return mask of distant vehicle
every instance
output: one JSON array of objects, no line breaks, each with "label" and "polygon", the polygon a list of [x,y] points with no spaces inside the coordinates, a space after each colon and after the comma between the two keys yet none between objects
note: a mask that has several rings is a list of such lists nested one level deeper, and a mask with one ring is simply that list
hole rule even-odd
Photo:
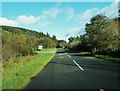
[{"label": "distant vehicle", "polygon": [[43,49],[43,46],[41,45],[39,45],[37,49],[39,51]]}]

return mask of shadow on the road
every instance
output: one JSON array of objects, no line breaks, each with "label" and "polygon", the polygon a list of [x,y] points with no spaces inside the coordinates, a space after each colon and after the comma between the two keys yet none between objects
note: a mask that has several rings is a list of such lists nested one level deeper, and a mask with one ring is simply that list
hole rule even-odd
[{"label": "shadow on the road", "polygon": [[64,49],[65,51],[66,52],[71,54],[71,56],[92,56],[94,55],[88,54],[80,54],[81,51],[68,49]]},{"label": "shadow on the road", "polygon": [[120,72],[119,67],[114,67],[114,65],[107,65],[107,66],[103,64],[98,64],[100,65],[96,64],[89,64],[91,65],[87,64],[89,65],[83,64],[82,67],[87,68],[94,69],[105,70],[109,71]]},{"label": "shadow on the road", "polygon": [[63,51],[58,51],[60,52],[55,52],[58,53],[66,53]]},{"label": "shadow on the road", "polygon": [[65,49],[64,48],[65,52],[70,53],[79,53],[81,51],[69,49]]},{"label": "shadow on the road", "polygon": [[90,54],[70,54],[73,56],[93,56]]},{"label": "shadow on the road", "polygon": [[60,64],[72,66],[77,66],[74,64],[70,64],[66,63],[54,62],[49,62],[51,65],[51,63],[54,64]]},{"label": "shadow on the road", "polygon": [[77,50],[66,49],[62,50],[56,51],[56,53],[68,53],[72,56],[93,56],[90,54],[80,54],[80,51]]},{"label": "shadow on the road", "polygon": [[65,53],[65,50],[61,49],[59,50],[57,50],[56,53]]},{"label": "shadow on the road", "polygon": [[[117,67],[113,69],[113,66],[117,66],[119,65],[107,65],[106,67],[106,64],[102,64],[94,63],[90,64],[80,63],[81,64],[83,68],[88,68],[93,69],[106,70],[111,71],[120,72],[119,70],[119,66],[118,69]],[[59,64],[71,66],[75,66],[78,67],[74,64],[62,63],[58,62],[48,62],[51,64]]]}]

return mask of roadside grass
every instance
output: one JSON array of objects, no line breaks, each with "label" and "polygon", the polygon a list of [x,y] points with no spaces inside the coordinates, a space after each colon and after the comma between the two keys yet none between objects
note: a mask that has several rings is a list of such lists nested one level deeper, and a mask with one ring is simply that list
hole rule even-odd
[{"label": "roadside grass", "polygon": [[80,52],[81,55],[91,55],[91,53],[89,52]]},{"label": "roadside grass", "polygon": [[46,49],[41,50],[43,51],[52,51],[57,49],[55,48],[50,48]]},{"label": "roadside grass", "polygon": [[49,48],[47,49],[43,49],[40,51],[35,51],[36,53],[40,53],[53,51],[57,49],[55,48]]},{"label": "roadside grass", "polygon": [[102,59],[113,62],[120,63],[120,58],[112,57],[108,55],[100,55],[96,54],[98,55],[94,54],[93,54],[89,52],[80,52],[81,55],[90,55],[95,57],[98,58]]},{"label": "roadside grass", "polygon": [[98,58],[99,58],[110,61],[118,63],[120,63],[120,58],[113,57],[106,55],[93,55]]},{"label": "roadside grass", "polygon": [[[16,61],[17,60],[12,60],[7,62],[3,62],[3,66],[2,79],[2,89],[20,89],[24,88],[24,87],[28,82],[29,84],[30,79],[36,75],[37,75],[37,73],[41,71],[44,66],[53,58],[54,54],[52,53],[45,53],[47,54],[43,53],[45,54],[40,53],[40,54],[32,56],[24,57],[20,58]],[[54,50],[56,49],[51,49]]]}]

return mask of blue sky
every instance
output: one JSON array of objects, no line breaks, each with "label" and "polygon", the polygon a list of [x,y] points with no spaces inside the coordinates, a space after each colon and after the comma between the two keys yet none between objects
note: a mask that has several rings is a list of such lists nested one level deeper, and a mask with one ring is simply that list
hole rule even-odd
[{"label": "blue sky", "polygon": [[[89,22],[90,18],[100,13],[104,14],[109,17],[110,15],[114,13],[117,9],[118,8],[117,3],[113,2],[2,2],[2,17],[0,17],[0,25],[4,25],[17,26],[26,28],[38,31],[45,33],[49,32],[48,33],[52,36],[52,35],[56,35],[57,39],[63,39],[67,40],[70,36],[75,36],[79,35],[84,34],[84,27],[87,22]],[[118,15],[113,16],[114,17]]]}]

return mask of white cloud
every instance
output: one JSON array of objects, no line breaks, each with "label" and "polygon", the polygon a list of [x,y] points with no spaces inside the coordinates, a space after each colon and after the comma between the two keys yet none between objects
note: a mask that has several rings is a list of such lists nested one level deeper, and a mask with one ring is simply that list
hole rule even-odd
[{"label": "white cloud", "polygon": [[51,8],[47,10],[43,10],[42,15],[40,16],[48,18],[49,17],[56,18],[57,16],[62,10],[57,8]]},{"label": "white cloud", "polygon": [[99,9],[97,8],[91,8],[93,9],[89,9],[84,12],[82,16],[83,16],[84,19],[88,18],[86,19],[88,19],[95,15],[97,11],[98,13]]},{"label": "white cloud", "polygon": [[[119,0],[116,0],[110,6],[104,8],[98,12],[99,14],[105,14],[108,17],[113,14],[114,12],[115,14],[109,18],[115,18],[115,17],[118,17],[118,12],[117,11],[118,11],[118,2]],[[116,13],[115,12],[116,12]]]},{"label": "white cloud", "polygon": [[41,15],[36,18],[40,21],[39,22],[38,24],[40,25],[37,25],[41,28],[43,28],[47,26],[48,25],[52,24],[51,19],[55,19],[58,15],[60,12],[61,14],[62,9],[54,8],[49,8],[51,9],[43,10]]},{"label": "white cloud", "polygon": [[0,18],[0,25],[4,25],[13,26],[18,26],[18,23],[16,21],[7,19],[8,18]]},{"label": "white cloud", "polygon": [[98,8],[90,8],[92,9],[88,9],[84,12],[82,14],[78,14],[76,18],[77,20],[80,24],[81,25],[85,25],[88,21],[89,23],[89,21],[92,17],[96,15],[99,10]]},{"label": "white cloud", "polygon": [[[118,12],[115,11],[119,10],[118,9],[118,1],[120,0],[115,0],[112,4],[108,6],[103,8],[103,9],[100,10],[99,8],[94,8],[88,9],[84,12],[80,14],[75,14],[74,12],[74,17],[75,17],[77,18],[73,18],[80,24],[80,28],[76,28],[70,29],[68,33],[67,32],[66,36],[75,36],[79,34],[84,33],[84,28],[86,23],[89,23],[91,18],[96,15],[99,14],[104,14],[108,17],[112,15],[113,13],[114,15],[110,18],[118,17],[116,16],[118,16]],[[115,14],[114,13],[114,12],[117,12]],[[68,18],[70,19],[73,17]],[[71,11],[72,13],[72,10]]]},{"label": "white cloud", "polygon": [[42,21],[44,22],[40,22],[40,28],[46,27],[48,25],[52,23],[48,21]]},{"label": "white cloud", "polygon": [[21,15],[17,17],[13,20],[12,20],[5,18],[0,18],[0,25],[6,25],[11,26],[15,26],[28,25],[33,24],[38,20],[37,17],[31,16],[33,15],[29,16]]},{"label": "white cloud", "polygon": [[67,37],[68,36],[75,36],[79,34],[81,29],[79,28],[72,28],[72,30],[71,28],[65,36]]},{"label": "white cloud", "polygon": [[[92,9],[88,9],[84,12],[80,14],[75,14],[74,12],[74,19],[79,23],[80,27],[70,29],[66,35],[65,34],[66,38],[68,36],[76,36],[80,34],[84,34],[84,28],[86,23],[89,22],[92,17],[95,16],[100,9],[96,8],[90,8]],[[75,17],[76,17],[76,18],[75,19]]]},{"label": "white cloud", "polygon": [[43,11],[41,15],[34,17],[36,16],[31,15],[27,16],[25,15],[21,15],[17,17],[13,20],[10,20],[6,18],[0,18],[0,25],[7,25],[10,26],[8,25],[13,26],[26,26],[37,23],[37,22],[40,23],[40,27],[44,27],[49,24],[51,24],[49,21],[49,19],[54,18],[58,17],[56,16],[63,10],[56,8],[49,8],[51,9],[43,10]]},{"label": "white cloud", "polygon": [[47,20],[52,18],[52,19],[57,17],[60,12],[61,14],[62,9],[55,8],[52,8],[48,9],[46,11],[46,9],[42,11],[42,14],[38,16],[37,15],[37,19],[41,20],[42,21]]},{"label": "white cloud", "polygon": [[80,23],[78,24],[82,25],[82,27],[87,23],[89,22],[92,17],[98,14],[104,14],[108,17],[111,16],[115,11],[116,13],[111,17],[109,18],[113,18],[118,17],[118,11],[117,13],[118,9],[118,1],[120,0],[115,0],[110,6],[104,7],[104,8],[100,10],[99,8],[94,8],[88,9],[84,12],[81,14],[76,15],[76,20]]},{"label": "white cloud", "polygon": [[20,23],[18,24],[21,25],[28,25],[33,24],[39,19],[36,17],[31,15],[29,16],[21,15],[16,18],[16,22]]},{"label": "white cloud", "polygon": [[71,20],[74,16],[74,12],[73,8],[68,8],[66,12],[67,14],[67,20],[66,18],[67,21]]}]

